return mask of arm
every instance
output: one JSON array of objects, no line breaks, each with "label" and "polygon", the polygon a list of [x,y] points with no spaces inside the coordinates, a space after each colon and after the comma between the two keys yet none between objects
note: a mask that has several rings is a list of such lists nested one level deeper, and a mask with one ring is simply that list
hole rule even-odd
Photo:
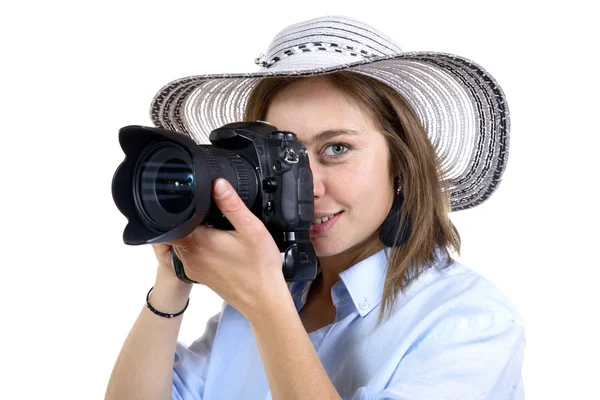
[{"label": "arm", "polygon": [[286,284],[284,283],[269,291],[269,296],[266,296],[264,305],[254,307],[254,311],[248,314],[256,342],[259,349],[271,392],[273,400],[332,399],[341,399],[328,376],[300,319]]},{"label": "arm", "polygon": [[[213,195],[216,205],[236,230],[222,230],[200,224],[189,236],[168,243],[178,250],[178,256],[186,267],[186,273],[189,278],[207,286],[245,317],[252,327],[256,342],[274,399],[281,400],[308,399],[341,399],[327,375],[301,322],[283,275],[281,255],[273,237],[262,222],[246,206],[226,180],[220,179],[214,183]],[[217,182],[223,183],[227,191],[221,193],[218,189]]]},{"label": "arm", "polygon": [[[113,369],[108,385],[105,399],[110,400],[124,399],[131,400],[142,399],[146,400],[157,399],[169,399],[172,391],[174,357],[179,330],[181,325],[182,315],[171,319],[161,317],[154,314],[144,305],[124,344]],[[183,309],[188,299],[192,286],[181,281],[173,275],[167,275],[159,269],[154,288],[150,297],[151,304],[160,311],[176,313]]]}]

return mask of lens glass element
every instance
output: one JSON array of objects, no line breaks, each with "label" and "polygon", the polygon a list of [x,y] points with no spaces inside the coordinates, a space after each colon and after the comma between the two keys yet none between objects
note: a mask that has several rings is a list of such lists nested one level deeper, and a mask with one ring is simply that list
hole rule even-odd
[{"label": "lens glass element", "polygon": [[171,213],[176,214],[183,212],[189,207],[194,198],[194,178],[193,171],[190,165],[180,159],[172,158],[161,164],[158,168],[156,175],[152,174],[155,178],[151,180],[142,178],[142,188],[142,193],[154,193],[158,202],[162,208]]}]

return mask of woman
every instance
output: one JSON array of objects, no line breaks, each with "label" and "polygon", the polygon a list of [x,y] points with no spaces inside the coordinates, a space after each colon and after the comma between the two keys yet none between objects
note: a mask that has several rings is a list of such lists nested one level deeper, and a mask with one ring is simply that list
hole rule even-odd
[{"label": "woman", "polygon": [[[264,120],[282,130],[294,132],[308,151],[313,178],[315,219],[309,231],[319,259],[320,273],[314,281],[287,284],[281,270],[281,255],[271,235],[222,178],[213,183],[213,196],[218,207],[236,230],[223,231],[202,225],[184,239],[153,246],[159,263],[156,283],[117,360],[107,391],[107,398],[174,399],[436,399],[523,398],[521,371],[524,348],[523,323],[507,299],[490,283],[450,257],[460,251],[460,239],[447,214],[485,202],[497,186],[505,166],[508,140],[508,113],[503,94],[494,79],[476,65],[460,57],[433,53],[402,53],[390,38],[361,22],[341,17],[323,17],[290,26],[276,36],[266,56],[256,61],[263,66],[261,73],[184,78],[167,85],[154,99],[152,111],[155,125],[187,133],[200,143],[208,141],[201,136],[228,122]],[[208,321],[204,335],[187,348],[177,342],[177,335],[192,285],[179,280],[173,272],[170,253],[174,250],[183,262],[188,277],[211,288],[224,299],[223,310]],[[175,318],[161,318],[161,313],[175,313]]]}]

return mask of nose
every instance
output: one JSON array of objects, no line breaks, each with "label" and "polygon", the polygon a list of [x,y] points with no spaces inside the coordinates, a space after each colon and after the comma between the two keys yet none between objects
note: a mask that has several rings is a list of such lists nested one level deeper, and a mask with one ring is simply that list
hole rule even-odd
[{"label": "nose", "polygon": [[321,170],[317,167],[311,165],[311,170],[313,178],[313,190],[315,199],[319,198],[323,196],[325,191],[324,178]]}]

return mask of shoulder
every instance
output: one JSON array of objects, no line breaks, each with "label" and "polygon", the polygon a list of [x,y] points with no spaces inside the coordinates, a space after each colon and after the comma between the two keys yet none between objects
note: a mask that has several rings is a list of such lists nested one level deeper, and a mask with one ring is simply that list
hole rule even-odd
[{"label": "shoulder", "polygon": [[[384,352],[394,355],[393,372],[387,381],[386,387],[379,393],[377,398],[447,398],[449,392],[458,398],[515,398],[522,388],[521,374],[525,345],[524,325],[517,311],[506,296],[491,282],[476,272],[456,261],[452,261],[446,268],[433,266],[427,269],[401,294],[396,298],[395,309],[390,320],[386,321],[374,342],[380,347],[382,342],[390,344]],[[436,382],[434,386],[423,382]]]},{"label": "shoulder", "polygon": [[408,303],[418,304],[421,315],[427,315],[436,326],[443,322],[443,326],[479,329],[488,329],[495,325],[512,325],[524,335],[525,326],[521,317],[516,308],[499,288],[479,273],[455,260],[451,260],[448,266],[434,266],[424,271],[419,278],[408,287],[404,296],[399,296],[398,301],[407,307]]}]

